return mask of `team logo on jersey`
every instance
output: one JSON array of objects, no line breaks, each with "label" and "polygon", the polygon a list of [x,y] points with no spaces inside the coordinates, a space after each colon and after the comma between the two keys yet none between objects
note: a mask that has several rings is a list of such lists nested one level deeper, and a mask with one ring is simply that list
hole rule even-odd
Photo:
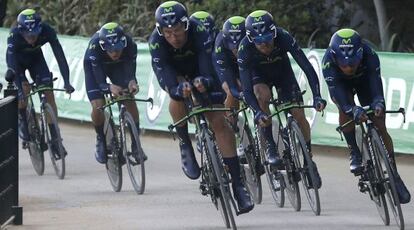
[{"label": "team logo on jersey", "polygon": [[157,43],[151,44],[150,42],[149,46],[150,50],[154,50],[159,48],[159,43]]}]

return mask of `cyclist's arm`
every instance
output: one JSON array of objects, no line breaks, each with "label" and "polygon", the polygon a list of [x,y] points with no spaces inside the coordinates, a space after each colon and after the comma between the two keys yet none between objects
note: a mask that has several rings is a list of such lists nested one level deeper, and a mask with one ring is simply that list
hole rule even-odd
[{"label": "cyclist's arm", "polygon": [[61,73],[64,80],[65,84],[69,84],[69,69],[67,61],[61,45],[58,39],[55,31],[49,26],[44,26],[45,31],[47,36],[53,52],[58,64]]},{"label": "cyclist's arm", "polygon": [[239,98],[240,94],[239,93],[238,86],[236,80],[235,71],[231,69],[231,67],[229,64],[229,59],[225,53],[225,49],[221,42],[221,39],[219,39],[220,34],[217,36],[215,48],[213,51],[212,56],[212,61],[216,72],[222,84],[226,81],[231,93],[234,97]]},{"label": "cyclist's arm", "polygon": [[93,44],[94,41],[92,40],[88,47],[89,47],[85,56],[86,59],[87,57],[87,61],[91,64],[92,70],[93,75],[101,91],[105,93],[109,93],[110,89],[109,85],[106,81],[106,76],[104,72],[102,63],[100,59],[100,55],[97,51],[97,49],[101,49],[99,45]]},{"label": "cyclist's arm", "polygon": [[200,74],[202,76],[207,79],[207,85],[205,86],[207,90],[211,90],[214,89],[217,83],[216,79],[213,77],[212,68],[211,51],[212,53],[212,42],[209,38],[208,33],[205,31],[200,31],[202,32],[197,32],[196,37],[197,41],[195,42],[199,45],[197,45],[197,56]]},{"label": "cyclist's arm", "polygon": [[383,88],[381,77],[380,68],[380,62],[378,57],[376,53],[370,48],[364,50],[364,52],[368,52],[367,69],[367,77],[369,82],[372,98],[373,98],[375,102],[381,102],[385,104]]},{"label": "cyclist's arm", "polygon": [[124,64],[125,74],[126,72],[127,76],[125,76],[128,80],[129,83],[131,80],[135,80],[135,82],[137,82],[136,75],[136,68],[137,50],[137,46],[135,42],[131,39],[128,36],[127,38],[127,47],[125,48],[126,50],[126,60]]},{"label": "cyclist's arm", "polygon": [[240,78],[242,86],[244,99],[245,99],[247,104],[253,109],[255,113],[261,111],[261,110],[255,95],[254,92],[252,81],[252,69],[249,62],[247,49],[243,47],[246,45],[242,43],[247,43],[247,38],[244,38],[241,43],[238,53],[238,62]]},{"label": "cyclist's arm", "polygon": [[319,96],[320,98],[320,89],[318,77],[314,69],[301,48],[299,46],[296,41],[287,31],[283,30],[281,30],[282,36],[280,36],[281,41],[283,45],[292,56],[297,63],[304,72],[307,78],[312,91],[314,97]]},{"label": "cyclist's arm", "polygon": [[353,115],[352,110],[354,106],[354,102],[349,101],[348,93],[344,85],[344,82],[337,78],[338,73],[332,65],[334,64],[329,60],[327,60],[324,58],[322,62],[323,68],[323,74],[328,87],[331,99],[334,101],[341,110],[343,112],[348,115],[348,116],[353,117]]},{"label": "cyclist's arm", "polygon": [[151,62],[153,70],[156,75],[158,81],[161,88],[167,92],[171,98],[178,100],[183,99],[178,91],[177,73],[173,66],[170,63],[168,56],[168,54],[163,46],[163,42],[153,37],[157,35],[153,33],[149,41],[149,46],[151,57]]},{"label": "cyclist's arm", "polygon": [[16,48],[16,42],[15,38],[16,34],[15,28],[10,31],[9,37],[7,38],[7,42],[6,61],[7,65],[8,69],[9,69],[15,73],[14,81],[16,85],[16,86],[19,90],[19,92],[21,92],[22,86],[21,80],[19,76],[17,76],[16,71],[17,71]]}]

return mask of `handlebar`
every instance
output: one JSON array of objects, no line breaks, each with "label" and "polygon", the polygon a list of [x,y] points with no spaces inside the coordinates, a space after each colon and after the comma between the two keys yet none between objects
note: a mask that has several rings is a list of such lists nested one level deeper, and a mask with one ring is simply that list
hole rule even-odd
[{"label": "handlebar", "polygon": [[197,115],[208,112],[216,112],[231,111],[231,109],[229,108],[219,108],[211,107],[195,106],[197,107],[193,107],[192,111],[187,115],[182,118],[176,122],[168,126],[168,128],[170,131],[170,132],[179,125],[184,122],[188,120]]},{"label": "handlebar", "polygon": [[143,102],[147,102],[151,103],[151,110],[153,106],[153,100],[152,98],[142,99],[138,99],[134,97],[135,96],[131,94],[127,94],[125,95],[124,95],[114,98],[111,97],[111,98],[106,104],[99,108],[97,109],[102,110],[103,110],[108,107],[116,103],[124,101],[134,101]]},{"label": "handlebar", "polygon": [[[386,110],[385,113],[401,113],[403,116],[403,121],[405,124],[405,110],[404,108],[400,108],[397,110]],[[341,125],[336,128],[336,131],[341,134],[342,133],[344,128],[354,122],[354,120],[350,120],[345,123]],[[368,115],[372,114],[376,111],[372,109],[371,108],[368,104],[368,106],[361,107],[366,111],[367,116]]]}]

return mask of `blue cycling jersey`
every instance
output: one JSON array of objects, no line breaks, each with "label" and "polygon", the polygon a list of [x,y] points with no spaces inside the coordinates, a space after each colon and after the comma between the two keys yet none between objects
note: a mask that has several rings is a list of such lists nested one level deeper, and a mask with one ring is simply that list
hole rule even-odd
[{"label": "blue cycling jersey", "polygon": [[327,49],[323,58],[322,65],[323,63],[323,74],[329,89],[330,95],[333,100],[341,109],[345,113],[350,116],[352,116],[352,110],[355,103],[352,96],[348,96],[357,93],[361,104],[368,105],[374,101],[384,101],[384,96],[381,78],[380,75],[380,64],[379,59],[375,51],[366,44],[363,44],[363,57],[355,73],[350,76],[344,74],[338,66],[335,60],[334,55],[330,48]]},{"label": "blue cycling jersey", "polygon": [[108,76],[113,83],[126,88],[131,80],[136,80],[136,68],[137,46],[130,36],[126,35],[126,47],[122,50],[122,54],[118,60],[112,60],[104,49],[103,50],[99,43],[99,36],[96,32],[92,37],[84,56],[84,64],[86,81],[92,81],[97,83],[95,84],[90,83],[91,89],[87,89],[89,94],[89,90],[95,90],[95,85],[104,92],[109,92],[109,85],[106,80]]},{"label": "blue cycling jersey", "polygon": [[237,58],[230,49],[229,49],[224,41],[223,33],[221,31],[216,37],[214,49],[212,53],[212,60],[216,73],[218,77],[222,83],[226,82],[229,88],[231,93],[234,97],[238,98],[240,97],[239,88],[236,79],[239,79],[239,72],[237,62]]},{"label": "blue cycling jersey", "polygon": [[314,97],[320,96],[320,91],[318,78],[316,73],[306,56],[293,37],[285,30],[281,28],[277,28],[277,35],[273,40],[275,46],[270,55],[264,55],[256,48],[254,43],[249,41],[247,36],[240,42],[238,53],[238,62],[240,74],[240,77],[246,102],[256,111],[261,111],[253,91],[253,85],[257,82],[262,81],[268,83],[273,81],[275,86],[283,84],[283,82],[291,82],[292,87],[289,84],[289,89],[283,89],[288,86],[284,86],[279,90],[287,91],[296,90],[298,89],[297,82],[294,75],[287,52],[289,52],[307,76],[312,92]]},{"label": "blue cycling jersey", "polygon": [[204,27],[191,20],[187,32],[187,40],[184,46],[178,50],[172,47],[163,36],[159,35],[155,28],[149,39],[149,46],[152,59],[152,67],[157,77],[159,83],[162,89],[169,93],[170,97],[178,100],[182,99],[178,91],[179,80],[178,77],[181,77],[188,81],[190,81],[199,76],[203,76],[209,80],[208,90],[219,90],[219,85],[214,77],[212,68],[211,57],[212,43],[206,30],[200,29]]},{"label": "blue cycling jersey", "polygon": [[[32,77],[35,82],[38,78],[50,78],[50,72],[44,60],[44,56],[41,48],[44,44],[49,43],[56,59],[65,84],[69,83],[69,68],[62,48],[57,37],[55,30],[46,23],[43,22],[41,32],[38,36],[37,40],[34,45],[28,44],[16,26],[10,30],[10,34],[7,40],[8,45],[7,49],[6,60],[8,68],[14,70],[16,77],[15,81],[18,88],[21,89],[21,82],[25,80],[24,73],[28,69]],[[40,76],[42,75],[48,75],[46,76]]]}]

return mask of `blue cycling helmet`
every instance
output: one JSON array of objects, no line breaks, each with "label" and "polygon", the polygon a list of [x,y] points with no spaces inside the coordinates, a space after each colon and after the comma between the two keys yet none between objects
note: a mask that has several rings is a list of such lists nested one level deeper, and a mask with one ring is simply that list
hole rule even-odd
[{"label": "blue cycling helmet", "polygon": [[239,44],[244,37],[246,33],[245,24],[245,18],[240,16],[234,16],[228,19],[227,19],[223,25],[222,33],[223,33],[224,40],[226,44],[229,49],[237,49]]},{"label": "blue cycling helmet", "polygon": [[127,40],[123,31],[122,27],[117,23],[113,22],[109,22],[102,26],[100,30],[98,31],[99,35],[99,43],[102,49],[102,50],[110,52],[119,51],[120,51],[127,46]]},{"label": "blue cycling helmet", "polygon": [[362,58],[363,54],[362,41],[361,37],[359,33],[352,29],[345,28],[337,31],[333,35],[330,41],[329,46],[338,65],[341,66],[349,66],[353,67],[359,64]]},{"label": "blue cycling helmet", "polygon": [[183,23],[185,26],[185,30],[188,30],[189,25],[189,21],[187,11],[184,5],[176,1],[169,1],[162,3],[156,10],[155,14],[156,24],[156,28],[159,35],[162,36],[161,28],[166,27],[171,27],[177,24],[178,23]]},{"label": "blue cycling helmet", "polygon": [[214,40],[218,32],[218,31],[216,27],[214,18],[212,15],[205,11],[197,11],[190,16],[190,20],[198,21],[197,22],[202,24],[205,28],[209,34],[212,40],[213,39]]},{"label": "blue cycling helmet", "polygon": [[31,9],[25,9],[18,15],[17,20],[17,26],[18,28],[21,32],[30,36],[36,36],[40,34],[42,30],[41,23],[41,18],[40,16],[35,10]]},{"label": "blue cycling helmet", "polygon": [[245,21],[246,35],[250,42],[254,42],[256,44],[266,43],[270,41],[277,36],[276,30],[276,26],[273,20],[272,16],[269,12],[262,10],[258,10],[249,14]]}]

